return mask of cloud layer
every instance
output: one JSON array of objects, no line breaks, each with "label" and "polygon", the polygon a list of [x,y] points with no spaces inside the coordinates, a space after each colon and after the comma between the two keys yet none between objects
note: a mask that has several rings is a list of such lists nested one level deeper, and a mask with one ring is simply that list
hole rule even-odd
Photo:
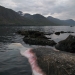
[{"label": "cloud layer", "polygon": [[23,13],[28,13],[33,14],[38,13],[43,15],[46,16],[48,15],[49,17],[49,15],[55,17],[55,18],[66,19],[74,19],[75,21],[75,15],[74,17],[75,13],[75,7],[74,9],[75,5],[75,0],[0,0],[0,5],[4,6],[5,7],[10,8],[16,11],[20,11],[18,10],[25,12]]}]

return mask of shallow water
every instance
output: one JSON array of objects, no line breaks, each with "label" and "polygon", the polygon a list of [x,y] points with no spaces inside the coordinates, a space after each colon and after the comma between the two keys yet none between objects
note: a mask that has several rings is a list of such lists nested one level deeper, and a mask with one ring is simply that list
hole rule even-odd
[{"label": "shallow water", "polygon": [[[69,31],[75,32],[75,27],[65,26],[0,26],[0,75],[29,75],[33,74],[31,72],[30,66],[26,58],[21,55],[19,50],[17,49],[7,49],[9,48],[5,46],[8,45],[12,43],[20,43],[24,46],[29,48],[30,47],[37,47],[33,45],[34,46],[26,44],[25,44],[22,39],[24,37],[15,33],[16,32],[19,30],[37,30],[42,31],[46,33],[53,33],[59,31],[66,31],[64,32]],[[75,35],[75,33],[63,33],[65,34],[56,35],[54,34],[50,35],[46,35],[46,36],[51,38],[52,39],[56,42],[58,43],[60,40],[63,40],[69,36],[70,34]]]}]

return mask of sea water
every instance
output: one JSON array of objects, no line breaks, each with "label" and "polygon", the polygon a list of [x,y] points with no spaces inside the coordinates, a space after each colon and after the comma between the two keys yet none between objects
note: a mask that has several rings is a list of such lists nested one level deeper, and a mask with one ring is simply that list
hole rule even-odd
[{"label": "sea water", "polygon": [[29,64],[27,59],[21,55],[20,51],[17,47],[16,49],[14,48],[9,48],[8,46],[13,43],[19,43],[23,45],[23,46],[27,48],[32,48],[37,47],[40,45],[34,46],[36,45],[29,45],[24,42],[23,39],[24,36],[22,36],[15,33],[19,30],[34,30],[41,31],[45,33],[53,33],[54,34],[49,35],[46,35],[47,37],[52,39],[53,40],[58,43],[60,41],[65,39],[70,35],[75,35],[75,33],[64,33],[59,35],[55,35],[54,33],[57,32],[61,31],[68,32],[68,31],[75,32],[75,27],[65,26],[0,26],[0,75],[32,75],[31,68]]}]

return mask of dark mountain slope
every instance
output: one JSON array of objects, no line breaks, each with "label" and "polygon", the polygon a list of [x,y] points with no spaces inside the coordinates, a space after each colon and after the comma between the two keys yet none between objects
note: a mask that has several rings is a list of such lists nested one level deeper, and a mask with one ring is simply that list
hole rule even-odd
[{"label": "dark mountain slope", "polygon": [[36,24],[34,22],[28,19],[21,16],[16,12],[10,9],[5,8],[1,6],[0,7],[0,24],[4,24],[13,25],[18,25],[16,24],[21,25],[29,25]]},{"label": "dark mountain slope", "polygon": [[55,18],[54,18],[50,16],[48,16],[47,19],[53,22],[58,24],[59,25],[73,25],[74,26],[75,25],[75,21],[71,19],[67,20],[62,20]]},{"label": "dark mountain slope", "polygon": [[67,19],[69,20],[64,20],[65,23],[67,23],[67,25],[75,25],[75,21],[72,19]]},{"label": "dark mountain slope", "polygon": [[29,15],[31,14],[24,14],[26,15],[22,14],[22,12],[21,11],[17,12],[14,11],[10,9],[0,6],[0,25],[45,25],[45,26],[49,25],[53,26],[54,25],[73,25],[74,26],[75,25],[75,21],[71,19],[67,20],[61,20],[56,18],[50,17],[52,16],[47,17],[47,18],[39,14]]},{"label": "dark mountain slope", "polygon": [[24,17],[36,22],[38,25],[57,25],[57,24],[51,21],[50,21],[45,17],[39,14],[29,15],[31,14],[25,14]]}]

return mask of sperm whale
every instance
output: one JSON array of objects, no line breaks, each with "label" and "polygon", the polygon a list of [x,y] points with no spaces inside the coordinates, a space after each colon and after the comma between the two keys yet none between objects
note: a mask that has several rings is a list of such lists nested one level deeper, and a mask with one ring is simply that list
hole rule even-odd
[{"label": "sperm whale", "polygon": [[34,49],[25,47],[20,43],[12,43],[8,45],[8,48],[11,49],[16,49],[20,50],[21,55],[27,58],[30,64],[32,69],[32,73],[34,73],[31,75],[46,75],[38,65],[37,60],[37,58],[34,52],[32,50]]}]

